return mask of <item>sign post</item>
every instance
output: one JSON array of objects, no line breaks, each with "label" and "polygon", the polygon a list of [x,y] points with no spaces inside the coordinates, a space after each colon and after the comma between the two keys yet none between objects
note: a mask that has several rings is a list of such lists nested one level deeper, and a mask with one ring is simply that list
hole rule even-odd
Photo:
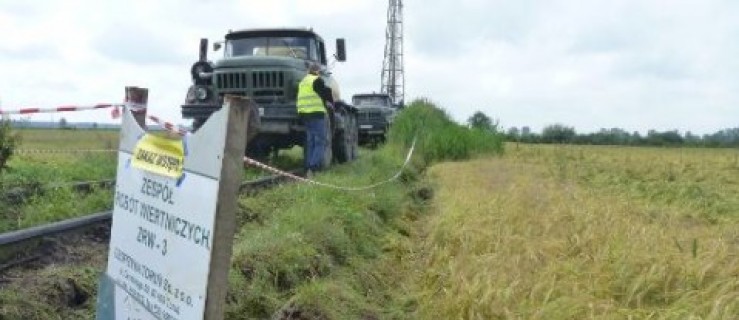
[{"label": "sign post", "polygon": [[134,111],[133,116],[142,129],[146,129],[145,121],[147,113],[146,107],[148,100],[148,89],[131,86],[127,86],[125,89],[125,103],[131,103],[137,105],[136,109],[131,111]]},{"label": "sign post", "polygon": [[230,263],[235,225],[236,197],[242,173],[249,110],[254,107],[248,99],[234,96],[226,96],[223,108],[212,114],[209,120],[194,134],[176,139],[147,134],[138,124],[131,110],[124,110],[121,133],[112,226],[107,269],[100,281],[96,317],[100,320],[197,319],[222,320],[228,283],[227,276]]}]

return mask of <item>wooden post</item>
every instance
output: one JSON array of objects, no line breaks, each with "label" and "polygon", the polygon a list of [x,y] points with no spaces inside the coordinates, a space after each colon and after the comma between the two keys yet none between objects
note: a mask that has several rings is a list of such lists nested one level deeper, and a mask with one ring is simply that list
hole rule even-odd
[{"label": "wooden post", "polygon": [[140,109],[136,109],[134,113],[133,112],[134,117],[140,126],[145,129],[146,127],[145,122],[147,114],[148,93],[148,89],[134,86],[127,86],[125,89],[125,103],[134,103],[140,105],[141,107]]},{"label": "wooden post", "polygon": [[229,107],[229,116],[226,128],[226,139],[223,163],[221,174],[221,186],[217,197],[216,218],[214,229],[215,232],[207,291],[207,296],[204,320],[221,320],[224,316],[226,295],[228,288],[228,273],[230,268],[234,235],[235,233],[237,203],[236,199],[243,174],[243,161],[247,140],[247,126],[249,122],[250,110],[257,109],[252,101],[244,97],[225,95],[224,104]]}]

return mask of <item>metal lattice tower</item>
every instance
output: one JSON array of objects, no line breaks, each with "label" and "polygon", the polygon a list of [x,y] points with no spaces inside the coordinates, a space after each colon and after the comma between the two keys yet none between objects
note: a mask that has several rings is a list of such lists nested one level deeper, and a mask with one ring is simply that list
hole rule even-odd
[{"label": "metal lattice tower", "polygon": [[404,87],[405,83],[404,74],[403,51],[403,34],[402,9],[403,7],[402,0],[389,0],[387,19],[386,39],[383,66],[381,80],[381,92],[389,95],[397,105],[404,102]]}]

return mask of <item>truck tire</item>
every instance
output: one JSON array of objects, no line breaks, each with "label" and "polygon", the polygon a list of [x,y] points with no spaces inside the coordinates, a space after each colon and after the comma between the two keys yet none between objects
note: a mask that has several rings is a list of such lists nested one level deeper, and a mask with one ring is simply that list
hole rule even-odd
[{"label": "truck tire", "polygon": [[325,123],[326,127],[325,134],[326,134],[325,139],[325,144],[322,168],[324,170],[328,169],[332,163],[333,155],[332,148],[333,150],[333,132],[331,122],[329,117],[329,113],[326,113],[325,118]]},{"label": "truck tire", "polygon": [[266,162],[269,160],[269,156],[271,152],[271,148],[262,144],[258,143],[255,143],[246,145],[245,154],[248,157],[261,162]]},{"label": "truck tire", "polygon": [[334,149],[334,154],[338,163],[343,163],[352,161],[356,159],[358,155],[358,129],[356,116],[352,114],[345,115],[345,128],[337,134]]},{"label": "truck tire", "polygon": [[352,135],[350,126],[347,127],[337,134],[333,152],[336,157],[337,163],[344,163],[352,160],[351,148],[352,144],[351,139]]},{"label": "truck tire", "polygon": [[350,149],[349,154],[350,156],[349,161],[357,160],[358,156],[359,150],[358,120],[355,114],[350,117],[351,139],[350,138],[351,143],[349,149]]}]

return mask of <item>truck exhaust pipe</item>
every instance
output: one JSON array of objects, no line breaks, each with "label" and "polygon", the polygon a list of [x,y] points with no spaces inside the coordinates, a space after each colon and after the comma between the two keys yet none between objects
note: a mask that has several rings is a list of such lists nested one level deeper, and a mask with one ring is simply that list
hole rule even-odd
[{"label": "truck exhaust pipe", "polygon": [[200,39],[199,56],[199,61],[203,62],[207,61],[208,38],[202,38]]}]

